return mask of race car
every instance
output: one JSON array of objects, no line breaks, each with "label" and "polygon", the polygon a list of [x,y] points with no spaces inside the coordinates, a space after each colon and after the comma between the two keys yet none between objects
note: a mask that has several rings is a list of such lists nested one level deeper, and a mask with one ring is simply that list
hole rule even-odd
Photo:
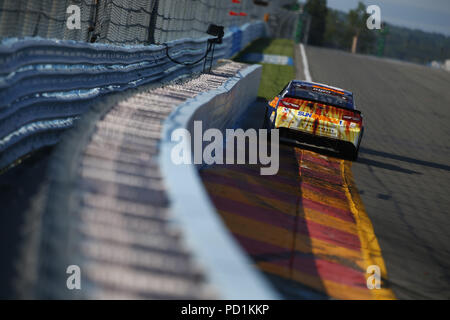
[{"label": "race car", "polygon": [[274,99],[269,102],[266,111],[264,122],[265,127],[279,129],[281,137],[302,142],[329,147],[341,152],[347,158],[356,161],[364,129],[361,112],[355,108],[352,92],[320,83],[292,80],[286,86]]}]

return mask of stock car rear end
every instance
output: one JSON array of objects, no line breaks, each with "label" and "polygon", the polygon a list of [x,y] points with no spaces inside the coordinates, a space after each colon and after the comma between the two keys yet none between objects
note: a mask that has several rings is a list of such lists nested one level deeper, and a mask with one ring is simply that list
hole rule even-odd
[{"label": "stock car rear end", "polygon": [[361,112],[355,108],[352,92],[318,83],[297,80],[293,80],[270,102],[265,115],[265,127],[280,129],[282,137],[293,139],[303,142],[318,144],[333,148],[341,152],[349,159],[356,160],[364,129]]}]

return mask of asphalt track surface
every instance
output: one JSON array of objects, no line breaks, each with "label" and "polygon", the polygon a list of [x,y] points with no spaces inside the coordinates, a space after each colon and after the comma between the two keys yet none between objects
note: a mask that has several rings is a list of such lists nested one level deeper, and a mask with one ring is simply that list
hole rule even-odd
[{"label": "asphalt track surface", "polygon": [[321,48],[306,47],[312,80],[354,91],[357,108],[364,114],[365,135],[362,141],[359,160],[353,164],[352,169],[361,197],[379,242],[387,269],[390,286],[398,299],[450,299],[450,220],[448,215],[450,211],[450,125],[449,107],[450,103],[450,73],[418,65],[359,55]]}]

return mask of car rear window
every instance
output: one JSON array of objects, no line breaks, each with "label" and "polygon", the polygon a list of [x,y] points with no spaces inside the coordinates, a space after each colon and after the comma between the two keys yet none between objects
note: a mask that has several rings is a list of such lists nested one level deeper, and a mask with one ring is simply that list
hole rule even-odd
[{"label": "car rear window", "polygon": [[322,103],[332,105],[349,109],[354,109],[352,96],[345,95],[336,90],[314,85],[313,86],[309,86],[292,84],[288,89],[284,91],[283,97],[287,97],[298,98],[302,99],[311,100]]}]

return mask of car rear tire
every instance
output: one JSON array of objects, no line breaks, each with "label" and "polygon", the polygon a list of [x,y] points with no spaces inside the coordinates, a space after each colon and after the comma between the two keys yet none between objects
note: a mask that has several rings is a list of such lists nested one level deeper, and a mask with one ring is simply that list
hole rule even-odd
[{"label": "car rear tire", "polygon": [[350,155],[349,157],[351,161],[357,161],[359,153],[359,145],[358,148],[354,148],[354,149]]},{"label": "car rear tire", "polygon": [[263,130],[264,129],[270,129],[268,115],[268,108],[266,105],[266,111],[265,109],[264,117],[262,125]]},{"label": "car rear tire", "polygon": [[359,151],[359,145],[356,149],[353,145],[347,144],[345,144],[341,146],[340,150],[343,157],[348,160],[355,161],[357,160]]},{"label": "car rear tire", "polygon": [[266,110],[264,114],[264,120],[263,118],[262,128],[267,130],[267,139],[270,144],[271,138],[271,124],[269,118],[269,109],[266,105]]},{"label": "car rear tire", "polygon": [[345,157],[352,161],[357,161],[359,152],[360,146],[364,132],[364,128],[363,126],[358,142],[357,147],[353,146],[355,145],[348,144],[343,146],[343,152]]},{"label": "car rear tire", "polygon": [[276,128],[274,126],[274,125],[275,124],[270,121],[270,116],[271,112],[268,106],[266,106],[266,110],[265,112],[263,124],[263,128],[268,130]]}]

